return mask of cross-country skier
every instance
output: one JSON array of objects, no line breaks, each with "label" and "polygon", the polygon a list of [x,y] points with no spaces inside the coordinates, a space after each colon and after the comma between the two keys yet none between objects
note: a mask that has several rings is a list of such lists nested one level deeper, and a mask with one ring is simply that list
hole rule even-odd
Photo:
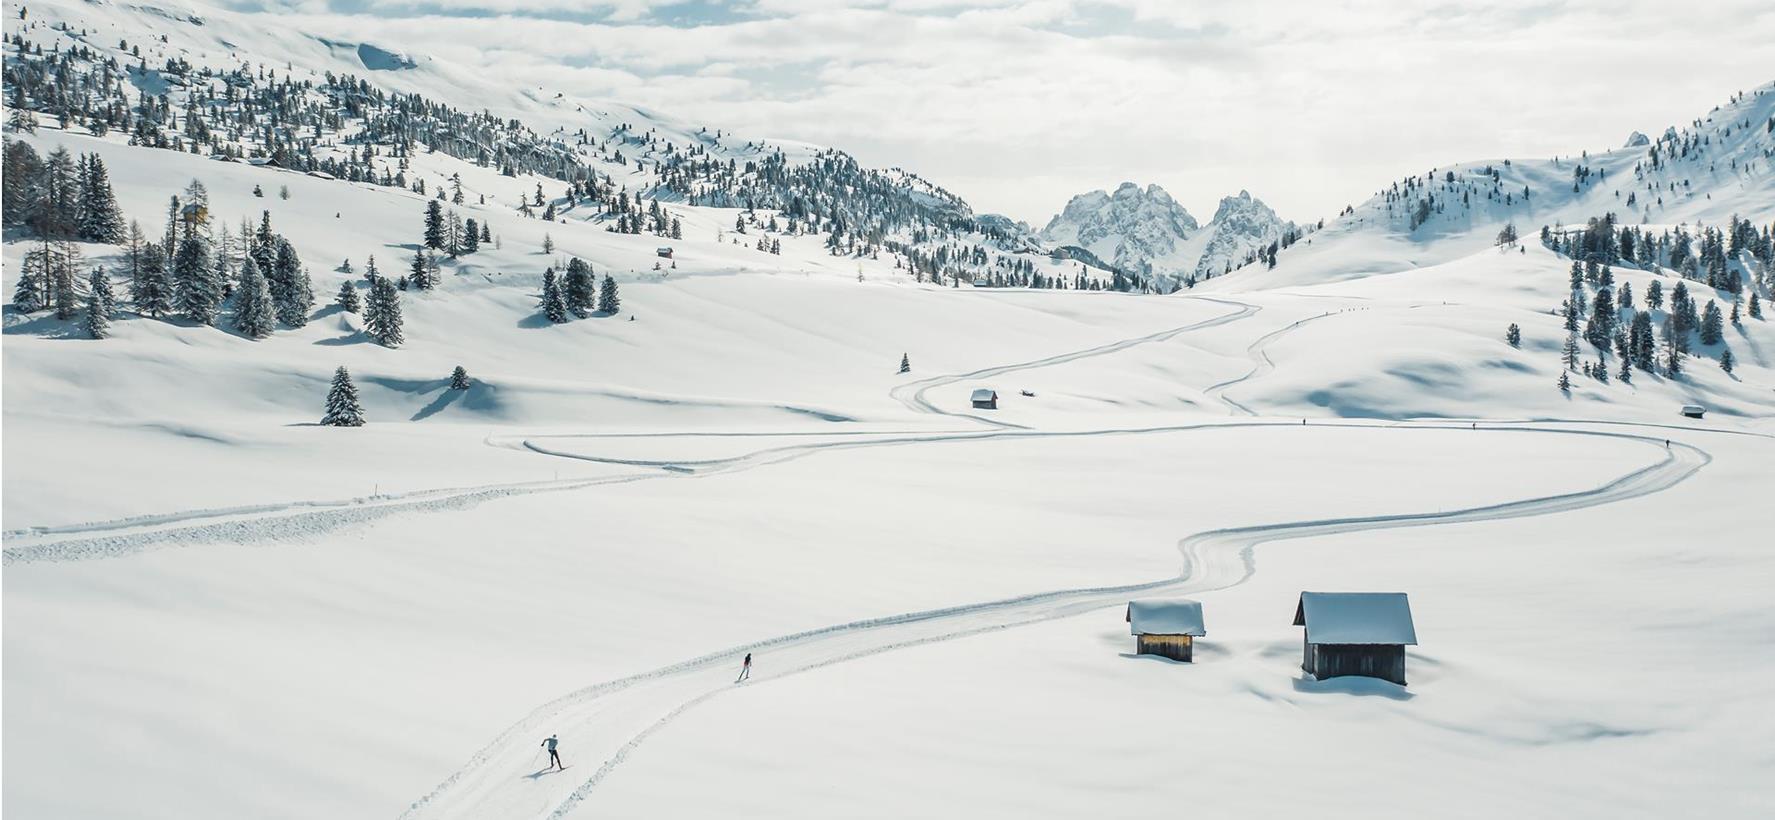
[{"label": "cross-country skier", "polygon": [[565,768],[557,751],[558,737],[554,734],[542,741],[542,745],[547,751],[549,756],[550,766],[544,768],[557,768],[563,770]]},{"label": "cross-country skier", "polygon": [[738,678],[736,678],[736,683],[743,680],[749,679],[752,662],[752,655],[748,652],[745,656],[742,663],[742,670]]}]

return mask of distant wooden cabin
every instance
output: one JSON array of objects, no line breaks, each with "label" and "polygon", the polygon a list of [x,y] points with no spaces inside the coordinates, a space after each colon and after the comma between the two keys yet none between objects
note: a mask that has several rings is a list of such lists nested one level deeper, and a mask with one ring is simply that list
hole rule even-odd
[{"label": "distant wooden cabin", "polygon": [[1131,633],[1137,638],[1137,653],[1143,655],[1157,655],[1184,662],[1193,662],[1193,638],[1205,635],[1201,603],[1186,599],[1138,600],[1129,602],[1126,617]]},{"label": "distant wooden cabin", "polygon": [[1691,404],[1682,406],[1681,411],[1682,415],[1692,418],[1702,418],[1705,413],[1705,408],[1700,405]]},{"label": "distant wooden cabin", "polygon": [[1293,624],[1305,627],[1302,669],[1320,680],[1343,676],[1366,676],[1405,685],[1405,646],[1418,644],[1407,598],[1405,593],[1359,593],[1301,592]]},{"label": "distant wooden cabin", "polygon": [[672,247],[658,247],[656,250],[656,254],[659,258],[672,259],[674,256],[674,251]]},{"label": "distant wooden cabin", "polygon": [[988,388],[980,388],[973,391],[971,395],[971,406],[978,409],[998,409],[998,395],[995,390]]}]

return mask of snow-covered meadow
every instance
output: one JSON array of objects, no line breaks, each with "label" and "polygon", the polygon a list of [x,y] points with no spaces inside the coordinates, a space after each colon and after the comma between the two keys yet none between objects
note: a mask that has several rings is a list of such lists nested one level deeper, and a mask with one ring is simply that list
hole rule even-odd
[{"label": "snow-covered meadow", "polygon": [[[439,289],[402,291],[406,343],[383,348],[330,297],[368,263],[403,272],[420,237],[423,194],[130,145],[43,117],[25,144],[103,157],[123,211],[157,235],[168,198],[200,179],[219,223],[268,220],[303,255],[320,302],[307,325],[255,341],[222,327],[120,313],[107,340],[85,338],[79,321],[7,309],[4,342],[4,813],[19,817],[1161,816],[1189,810],[1229,816],[1765,816],[1775,801],[1762,682],[1775,672],[1775,620],[1759,597],[1775,573],[1766,508],[1775,437],[1775,328],[1750,316],[1689,358],[1686,373],[1558,386],[1570,260],[1535,241],[1529,218],[1577,226],[1618,198],[1602,186],[1562,196],[1571,162],[1518,161],[1507,179],[1551,190],[1530,211],[1450,213],[1420,232],[1399,231],[1379,198],[1257,265],[1171,295],[938,285],[915,280],[893,252],[835,256],[817,235],[779,234],[780,255],[730,231],[742,210],[675,203],[684,232],[666,261],[657,236],[616,233],[587,208],[548,222],[516,213],[508,198],[544,181],[425,151],[411,157],[414,177],[462,178],[469,200],[455,208],[489,225],[498,243],[447,263]],[[490,88],[439,63],[251,27],[219,10],[194,27],[144,7],[48,2],[35,14],[92,26],[63,40],[108,44],[135,25],[166,26],[169,50],[222,64],[243,52],[317,73],[377,61],[391,86],[475,102],[549,132],[636,118],[686,141],[707,133],[647,112]],[[1407,655],[1409,686],[1304,677],[1292,608],[1302,589],[1408,592],[1420,642]],[[1745,165],[1632,220],[1649,228],[1775,218],[1767,167]],[[1208,628],[1189,665],[1136,656],[1122,607],[1133,596],[1200,599]],[[621,283],[622,311],[554,325],[538,312],[542,270],[574,256]],[[330,377],[343,364],[357,380],[367,425],[319,426]],[[1683,281],[1673,270],[1620,265],[1612,275],[1638,292]],[[11,294],[32,240],[8,227],[2,286]],[[1748,120],[1775,110],[1769,87],[1725,109]],[[538,743],[553,732],[569,769],[545,775]],[[1768,134],[1752,127],[1718,145],[1754,157]],[[1025,252],[1030,269],[1066,278],[1077,263]],[[119,268],[121,248],[83,244],[85,262]],[[1634,152],[1592,158],[1615,177],[1631,176]],[[1518,220],[1521,245],[1493,246],[1503,220]],[[970,406],[978,388],[997,391],[997,409]],[[756,674],[733,683],[747,651]],[[1733,270],[1766,276],[1746,254]]]}]

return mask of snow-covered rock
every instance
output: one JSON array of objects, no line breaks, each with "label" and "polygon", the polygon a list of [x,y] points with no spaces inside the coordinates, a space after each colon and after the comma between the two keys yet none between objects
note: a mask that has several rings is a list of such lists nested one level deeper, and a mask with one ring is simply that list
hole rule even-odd
[{"label": "snow-covered rock", "polygon": [[1085,248],[1100,259],[1120,267],[1137,270],[1150,263],[1156,269],[1173,260],[1182,248],[1199,230],[1197,221],[1160,186],[1152,183],[1143,189],[1131,182],[1125,182],[1112,193],[1097,190],[1073,197],[1060,214],[1054,217],[1042,231],[1042,238],[1057,246],[1073,245]]},{"label": "snow-covered rock", "polygon": [[1293,225],[1278,217],[1272,209],[1242,189],[1238,195],[1223,198],[1206,230],[1208,235],[1194,269],[1198,278],[1206,278],[1218,275],[1240,265],[1255,251],[1281,239]]}]

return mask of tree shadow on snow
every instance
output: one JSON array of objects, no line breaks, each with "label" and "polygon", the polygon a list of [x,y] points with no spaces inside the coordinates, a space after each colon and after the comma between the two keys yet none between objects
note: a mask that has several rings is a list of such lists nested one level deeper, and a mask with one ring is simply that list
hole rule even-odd
[{"label": "tree shadow on snow", "polygon": [[[421,421],[443,410],[460,399],[470,391],[466,390],[451,390],[446,387],[440,395],[429,404],[415,413],[409,420],[414,421]],[[449,381],[445,380],[446,386]]]}]

